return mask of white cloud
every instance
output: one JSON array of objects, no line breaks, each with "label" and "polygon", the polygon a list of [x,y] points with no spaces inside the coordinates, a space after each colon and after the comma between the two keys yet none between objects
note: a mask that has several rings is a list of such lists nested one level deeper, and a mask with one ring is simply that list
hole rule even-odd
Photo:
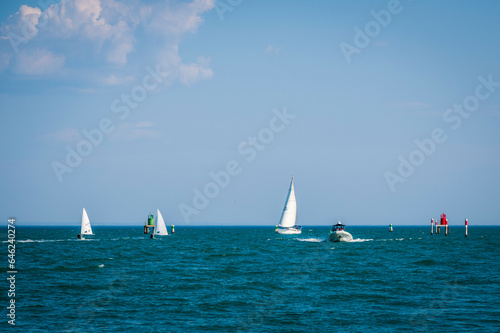
[{"label": "white cloud", "polygon": [[[156,139],[160,138],[162,134],[159,130],[155,129],[156,123],[149,121],[140,121],[135,123],[123,122],[118,123],[114,132],[110,134],[110,138],[115,141],[133,141],[141,139]],[[81,139],[86,139],[77,129],[68,127],[69,128],[64,128],[58,131],[47,134],[41,137],[42,140],[53,140],[67,144],[77,144]]]},{"label": "white cloud", "polygon": [[77,142],[82,139],[82,137],[79,131],[73,128],[65,128],[58,131],[51,133],[48,134],[42,137],[42,139],[51,139],[66,143],[68,144],[72,144]]},{"label": "white cloud", "polygon": [[281,52],[281,48],[276,47],[272,45],[268,45],[266,49],[266,53],[272,53],[277,54]]},{"label": "white cloud", "polygon": [[130,32],[130,28],[125,22],[121,21],[114,27],[114,30],[112,36],[108,53],[106,58],[108,62],[123,65],[127,64],[127,55],[135,50],[134,46],[133,46],[135,39]]},{"label": "white cloud", "polygon": [[191,85],[203,79],[208,79],[213,77],[213,72],[210,68],[199,63],[193,63],[188,65],[182,64],[180,67],[180,79],[183,84],[187,85]]},{"label": "white cloud", "polygon": [[82,94],[92,94],[96,92],[96,89],[94,88],[73,88],[75,92],[76,91]]},{"label": "white cloud", "polygon": [[46,50],[35,50],[31,51],[23,50],[18,55],[16,59],[16,64],[15,71],[20,74],[33,75],[37,75],[52,74],[60,72],[64,66],[65,61],[65,57],[62,55],[58,55]]},{"label": "white cloud", "polygon": [[[158,0],[144,4],[137,0],[122,1],[110,0],[68,0],[51,6],[43,12],[40,8],[24,5],[1,26],[0,31],[2,40],[14,34],[19,37],[14,41],[20,52],[14,55],[20,58],[16,62],[15,73],[25,75],[36,75],[52,73],[62,69],[61,64],[67,66],[75,79],[80,72],[84,78],[94,77],[96,81],[106,85],[123,83],[129,81],[118,79],[117,71],[137,74],[137,70],[142,70],[146,64],[155,66],[155,62],[176,75],[171,76],[188,85],[200,80],[210,78],[214,75],[207,62],[184,63],[179,55],[178,46],[184,34],[195,33],[203,21],[202,14],[214,7],[215,0],[193,0],[189,2],[179,0],[169,1]],[[13,54],[13,49],[6,50],[9,43],[0,43],[0,71],[13,65],[13,60],[9,62],[3,53]],[[137,53],[135,57],[140,63],[130,63],[130,55]],[[106,75],[111,79],[106,81],[101,78]],[[26,60],[32,60],[36,64],[30,65]],[[43,64],[47,65],[46,69],[41,68]]]},{"label": "white cloud", "polygon": [[384,47],[389,45],[391,44],[387,41],[374,41],[373,43],[372,41],[372,46],[377,47]]},{"label": "white cloud", "polygon": [[136,122],[135,128],[145,128],[154,127],[155,125],[155,123],[154,122],[146,121],[141,121],[137,123]]},{"label": "white cloud", "polygon": [[399,102],[391,104],[390,107],[396,109],[405,109],[403,110],[412,109],[424,109],[429,107],[429,105],[428,104],[423,102],[409,101],[402,101],[404,102]]},{"label": "white cloud", "polygon": [[213,8],[215,1],[213,0],[194,0],[193,2],[187,3],[163,2],[148,6],[142,8],[140,12],[142,20],[150,32],[177,37],[188,32],[195,33],[202,22],[201,14]]},{"label": "white cloud", "polygon": [[15,13],[19,16],[15,26],[10,28],[14,31],[18,31],[20,35],[28,39],[35,37],[39,31],[36,27],[38,25],[41,14],[41,9],[36,7],[32,7],[25,5],[21,5],[18,13]]},{"label": "white cloud", "polygon": [[111,135],[111,139],[117,141],[133,141],[141,139],[157,139],[161,137],[161,132],[155,129],[155,123],[146,121],[139,121],[141,122],[134,123],[122,122],[118,124],[116,129]]},{"label": "white cloud", "polygon": [[114,74],[110,74],[100,80],[101,83],[106,86],[110,86],[119,85],[132,82],[134,81],[134,77],[132,76],[126,76],[118,77]]}]

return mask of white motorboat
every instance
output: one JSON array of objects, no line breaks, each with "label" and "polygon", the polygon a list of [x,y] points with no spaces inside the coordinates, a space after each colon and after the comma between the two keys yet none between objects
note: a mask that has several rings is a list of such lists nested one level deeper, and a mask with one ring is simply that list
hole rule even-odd
[{"label": "white motorboat", "polygon": [[327,237],[328,241],[337,242],[348,242],[353,240],[353,238],[351,234],[345,231],[345,224],[344,226],[339,220],[337,224],[333,225],[332,229]]}]

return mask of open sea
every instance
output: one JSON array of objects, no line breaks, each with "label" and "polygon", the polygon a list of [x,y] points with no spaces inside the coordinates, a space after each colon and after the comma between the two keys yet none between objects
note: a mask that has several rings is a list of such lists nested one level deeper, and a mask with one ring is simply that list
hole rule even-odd
[{"label": "open sea", "polygon": [[331,227],[303,227],[302,235],[278,235],[273,227],[185,227],[179,225],[174,235],[149,239],[141,227],[93,227],[95,235],[83,240],[75,239],[80,227],[17,227],[15,250],[15,327],[8,324],[9,288],[8,246],[6,228],[0,232],[3,276],[1,285],[2,321],[0,331],[39,332],[467,332],[500,332],[500,227],[469,226],[469,238],[464,238],[464,226],[451,226],[449,235],[430,235],[430,227],[396,227],[390,234],[387,227],[346,226],[356,241],[348,243],[332,243],[323,241]]}]

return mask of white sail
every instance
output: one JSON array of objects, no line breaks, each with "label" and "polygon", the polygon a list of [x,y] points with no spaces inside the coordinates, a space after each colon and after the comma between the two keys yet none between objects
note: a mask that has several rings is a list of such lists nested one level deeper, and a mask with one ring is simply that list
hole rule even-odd
[{"label": "white sail", "polygon": [[168,235],[168,233],[164,220],[158,208],[157,212],[157,216],[156,219],[154,235]]},{"label": "white sail", "polygon": [[84,207],[83,209],[81,225],[81,235],[93,235],[92,230],[88,216],[86,211]]},{"label": "white sail", "polygon": [[289,228],[295,226],[296,220],[296,201],[294,189],[294,183],[293,185],[294,179],[292,175],[292,178],[288,194],[283,212],[281,217],[279,226],[285,228]]}]

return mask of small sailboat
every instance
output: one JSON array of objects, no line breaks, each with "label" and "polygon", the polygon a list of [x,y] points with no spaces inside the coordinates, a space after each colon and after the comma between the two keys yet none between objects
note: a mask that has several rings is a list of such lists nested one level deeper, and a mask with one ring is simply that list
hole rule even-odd
[{"label": "small sailboat", "polygon": [[155,223],[154,234],[154,235],[163,236],[168,235],[168,232],[163,218],[158,208],[157,210],[157,215]]},{"label": "small sailboat", "polygon": [[292,178],[286,201],[281,217],[280,222],[275,231],[280,234],[301,234],[301,227],[296,225],[295,226],[296,220],[296,201],[294,187],[294,178],[292,175]]},{"label": "small sailboat", "polygon": [[327,237],[328,241],[337,242],[348,242],[353,240],[353,238],[351,234],[345,231],[345,224],[344,226],[339,220],[337,224],[333,225],[332,229]]},{"label": "small sailboat", "polygon": [[85,235],[93,235],[92,229],[91,227],[89,218],[85,209],[84,207],[83,210],[81,224],[81,230],[80,234],[78,234],[77,238],[80,239],[85,239],[84,236]]}]

